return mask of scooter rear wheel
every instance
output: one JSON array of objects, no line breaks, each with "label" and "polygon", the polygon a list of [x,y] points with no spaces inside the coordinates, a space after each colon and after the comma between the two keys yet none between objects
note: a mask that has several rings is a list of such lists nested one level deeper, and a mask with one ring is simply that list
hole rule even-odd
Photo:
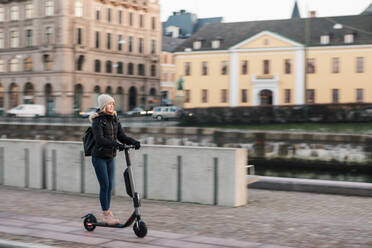
[{"label": "scooter rear wheel", "polygon": [[84,226],[87,231],[91,232],[97,227],[91,223],[97,223],[97,220],[95,216],[93,215],[88,215],[84,220]]},{"label": "scooter rear wheel", "polygon": [[146,222],[140,221],[136,221],[134,225],[133,226],[133,230],[135,233],[137,237],[142,238],[146,236],[147,232],[147,227],[145,223]]}]

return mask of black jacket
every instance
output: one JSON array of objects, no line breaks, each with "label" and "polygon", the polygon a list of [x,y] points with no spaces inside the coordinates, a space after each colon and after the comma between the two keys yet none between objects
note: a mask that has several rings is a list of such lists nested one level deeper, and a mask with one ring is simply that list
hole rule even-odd
[{"label": "black jacket", "polygon": [[92,114],[89,118],[92,123],[93,134],[95,141],[95,146],[91,155],[102,158],[114,158],[116,155],[117,146],[119,145],[118,140],[124,144],[133,145],[138,141],[125,135],[122,129],[122,127],[116,114],[114,115],[109,115],[102,112],[97,112],[99,113]]}]

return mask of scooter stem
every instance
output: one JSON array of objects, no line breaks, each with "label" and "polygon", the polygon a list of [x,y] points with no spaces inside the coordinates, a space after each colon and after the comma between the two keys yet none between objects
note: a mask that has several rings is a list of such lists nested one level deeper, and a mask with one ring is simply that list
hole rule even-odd
[{"label": "scooter stem", "polygon": [[130,161],[128,149],[123,150],[125,151],[125,155],[127,167],[131,166],[131,162]]}]

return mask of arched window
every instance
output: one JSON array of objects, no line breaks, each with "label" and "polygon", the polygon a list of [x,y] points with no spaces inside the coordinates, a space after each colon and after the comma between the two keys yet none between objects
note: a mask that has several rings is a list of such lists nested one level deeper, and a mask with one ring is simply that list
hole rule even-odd
[{"label": "arched window", "polygon": [[0,73],[3,72],[5,72],[4,60],[0,60]]},{"label": "arched window", "polygon": [[94,71],[97,72],[101,72],[101,61],[99,60],[95,60],[95,66]]},{"label": "arched window", "polygon": [[34,88],[32,84],[28,82],[24,87],[24,89],[23,96],[24,94],[23,100],[24,98],[23,103],[26,104],[34,104]]},{"label": "arched window", "polygon": [[112,62],[110,61],[106,61],[106,73],[112,73]]},{"label": "arched window", "polygon": [[9,108],[12,108],[17,106],[18,104],[18,100],[19,92],[18,85],[14,83],[11,83],[10,87],[9,88]]},{"label": "arched window", "polygon": [[27,71],[32,71],[33,69],[33,62],[31,57],[27,57],[24,61],[24,70]]},{"label": "arched window", "polygon": [[138,64],[138,75],[145,76],[145,68],[144,64]]},{"label": "arched window", "polygon": [[112,95],[112,87],[111,86],[107,86],[106,89],[105,93],[111,95]]},{"label": "arched window", "polygon": [[123,63],[122,62],[118,62],[117,65],[117,73],[119,74],[123,74]]},{"label": "arched window", "polygon": [[128,63],[128,75],[133,75],[134,73],[134,67],[133,63]]},{"label": "arched window", "polygon": [[44,70],[49,71],[52,69],[53,61],[51,57],[52,56],[48,54],[44,54],[46,55],[43,55],[44,69]]}]

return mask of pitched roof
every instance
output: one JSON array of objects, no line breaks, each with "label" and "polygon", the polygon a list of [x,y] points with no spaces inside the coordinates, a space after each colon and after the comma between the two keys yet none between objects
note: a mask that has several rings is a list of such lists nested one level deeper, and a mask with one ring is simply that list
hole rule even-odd
[{"label": "pitched roof", "polygon": [[[278,20],[258,21],[227,23],[219,23],[209,24],[205,26],[176,49],[176,51],[184,51],[184,48],[193,48],[193,41],[202,40],[202,48],[199,50],[212,50],[211,46],[211,42],[219,37],[222,40],[221,47],[213,50],[225,50],[263,31],[270,31],[302,44],[306,43],[310,46],[320,46],[320,35],[329,34],[331,38],[328,46],[335,45],[345,45],[343,36],[347,33],[355,33],[354,44],[372,44],[372,15],[355,15],[353,16],[324,17],[320,18],[302,18]],[[306,22],[308,23],[310,37],[309,42],[305,42]],[[342,24],[343,29],[335,29],[333,28],[336,23]]]},{"label": "pitched roof", "polygon": [[372,15],[372,2],[362,13],[362,15]]},{"label": "pitched roof", "polygon": [[186,40],[184,39],[180,39],[164,36],[162,38],[162,51],[171,52],[172,52],[180,45]]}]

